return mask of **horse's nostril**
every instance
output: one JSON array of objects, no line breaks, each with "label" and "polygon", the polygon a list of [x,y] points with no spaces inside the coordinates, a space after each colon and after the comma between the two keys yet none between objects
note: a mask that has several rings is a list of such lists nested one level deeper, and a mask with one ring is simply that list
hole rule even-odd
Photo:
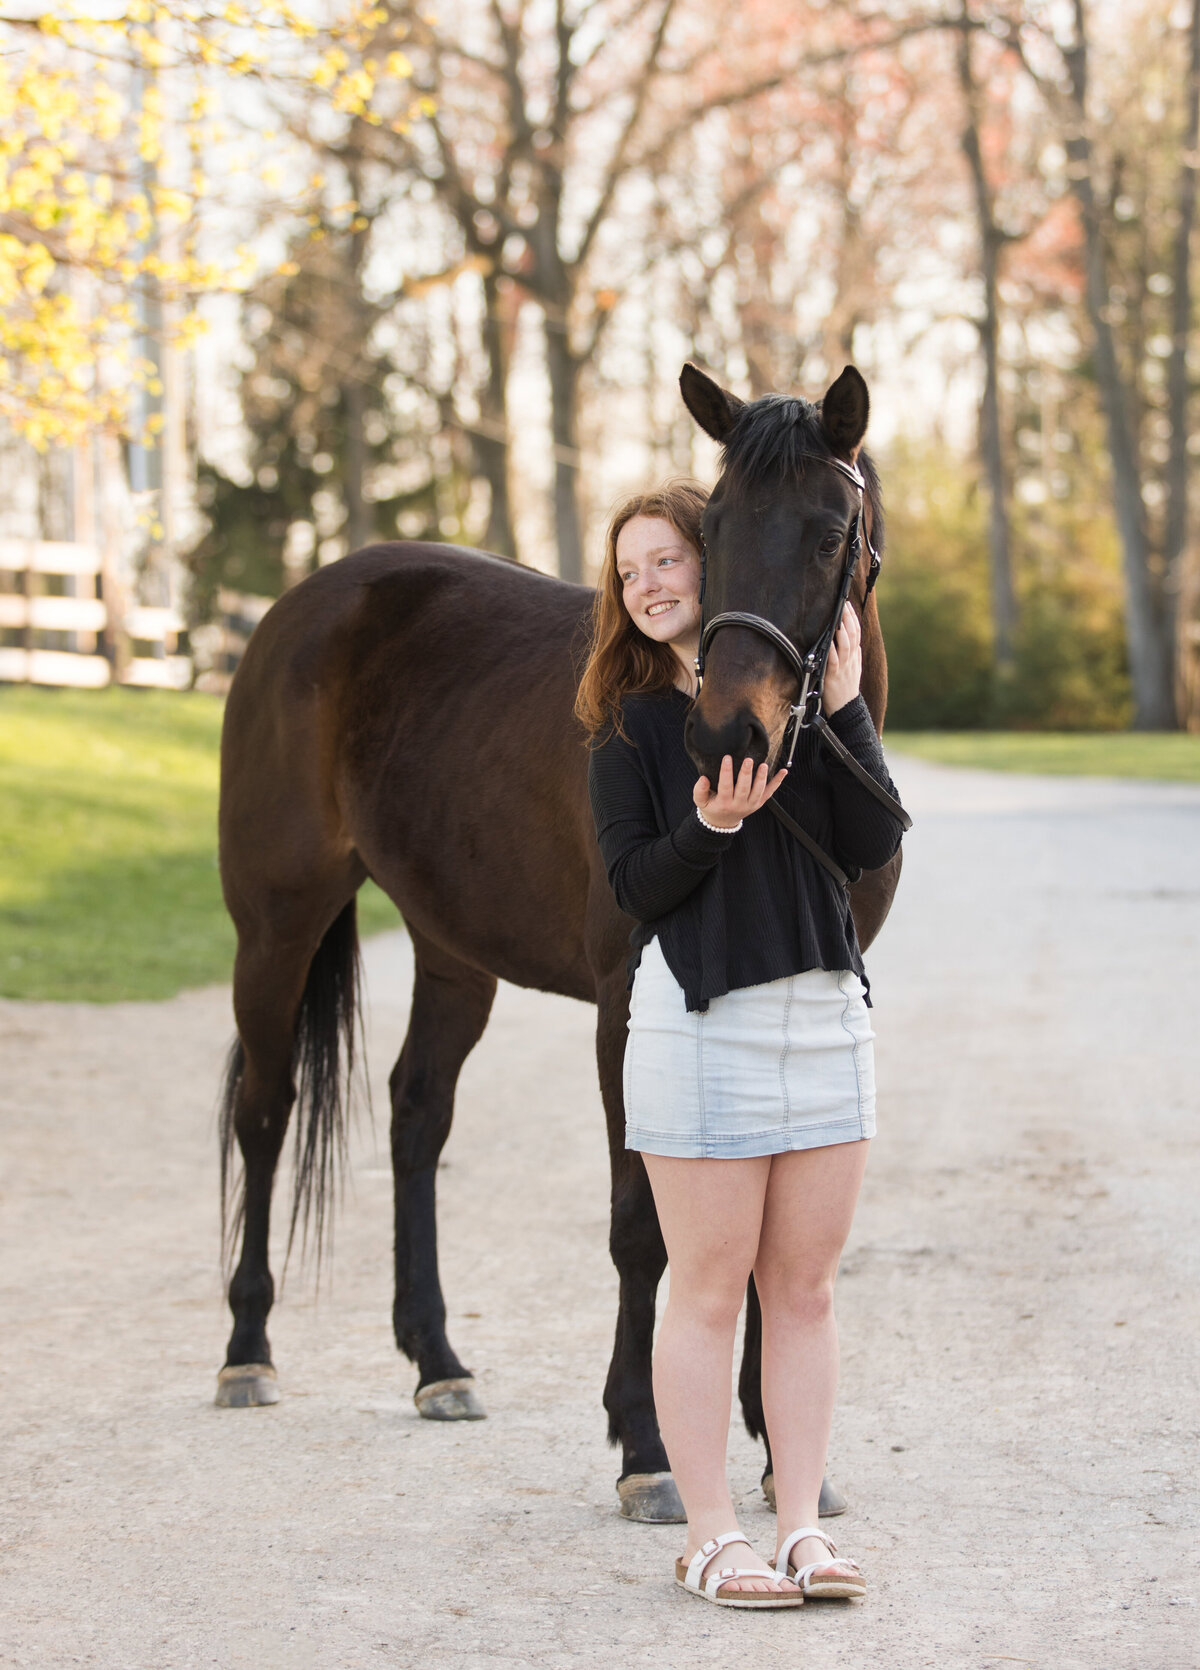
[{"label": "horse's nostril", "polygon": [[747,740],[744,752],[752,757],[757,764],[768,758],[769,748],[769,741],[765,727],[755,718],[752,718],[747,727]]}]

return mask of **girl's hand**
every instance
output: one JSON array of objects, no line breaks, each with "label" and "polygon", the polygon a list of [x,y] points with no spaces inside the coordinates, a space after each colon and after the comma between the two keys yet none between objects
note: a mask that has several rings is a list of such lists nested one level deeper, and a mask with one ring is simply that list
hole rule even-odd
[{"label": "girl's hand", "polygon": [[765,761],[755,770],[749,756],[745,757],[735,780],[732,756],[726,755],[723,759],[717,786],[714,792],[706,775],[698,778],[693,791],[694,802],[706,821],[720,828],[733,829],[746,817],[759,809],[775,792],[787,775],[786,767],[768,781],[768,766]]},{"label": "girl's hand", "polygon": [[826,716],[831,715],[852,701],[859,693],[862,673],[861,626],[853,607],[847,602],[841,623],[829,650],[822,687],[822,700]]}]

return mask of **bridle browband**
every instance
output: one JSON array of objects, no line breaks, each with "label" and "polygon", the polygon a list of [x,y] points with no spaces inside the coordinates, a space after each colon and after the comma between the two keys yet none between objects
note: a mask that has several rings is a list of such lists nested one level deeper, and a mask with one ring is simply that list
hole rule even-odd
[{"label": "bridle browband", "polygon": [[[824,454],[806,452],[798,455],[828,465],[844,475],[858,491],[858,509],[848,535],[845,561],[831,623],[804,656],[781,629],[765,617],[742,611],[726,611],[703,623],[695,664],[698,694],[703,682],[705,657],[715,633],[723,627],[738,626],[754,631],[774,645],[799,682],[797,701],[792,704],[784,740],[787,768],[791,767],[800,731],[812,727],[866,788],[908,829],[912,822],[899,803],[869,775],[830,728],[821,711],[821,689],[830,647],[840,625],[865,542],[870,559],[864,596],[870,596],[881,570],[881,558],[865,527],[866,480],[857,466]],[[701,534],[701,577],[699,599],[703,608],[708,554]],[[800,829],[771,800],[768,804],[797,834]],[[833,863],[816,848],[827,868]],[[837,873],[844,884],[846,878],[839,869]]]}]

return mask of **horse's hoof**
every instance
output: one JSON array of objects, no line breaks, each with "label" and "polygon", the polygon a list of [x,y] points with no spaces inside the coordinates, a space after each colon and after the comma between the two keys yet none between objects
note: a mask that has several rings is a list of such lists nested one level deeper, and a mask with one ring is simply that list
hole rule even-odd
[{"label": "horse's hoof", "polygon": [[629,1474],[617,1482],[621,1516],[635,1521],[647,1523],[686,1523],[687,1517],[671,1472]]},{"label": "horse's hoof", "polygon": [[276,1371],[272,1365],[260,1363],[228,1365],[219,1370],[215,1405],[219,1408],[241,1408],[273,1405],[280,1400]]},{"label": "horse's hoof", "polygon": [[[848,1504],[840,1492],[827,1479],[823,1479],[819,1499],[818,1513],[822,1517],[835,1517],[845,1512]],[[773,1473],[769,1472],[763,1475],[762,1484],[763,1493],[773,1511],[776,1507]]]},{"label": "horse's hoof", "polygon": [[848,1505],[846,1498],[840,1492],[827,1478],[823,1478],[819,1497],[818,1514],[822,1517],[835,1517],[844,1513]]},{"label": "horse's hoof", "polygon": [[473,1380],[469,1378],[452,1378],[430,1383],[418,1389],[414,1397],[416,1407],[423,1418],[436,1421],[481,1420],[486,1418],[486,1411],[475,1393]]}]

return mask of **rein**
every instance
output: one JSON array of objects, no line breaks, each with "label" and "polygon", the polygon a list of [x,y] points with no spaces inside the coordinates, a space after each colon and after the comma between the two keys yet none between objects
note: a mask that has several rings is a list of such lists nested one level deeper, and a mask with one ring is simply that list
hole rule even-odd
[{"label": "rein", "polygon": [[[765,617],[742,611],[726,611],[711,618],[702,628],[698,654],[695,659],[698,691],[702,688],[705,658],[715,633],[723,627],[740,626],[756,632],[775,647],[800,683],[797,701],[792,704],[784,740],[786,751],[785,769],[791,767],[800,731],[809,727],[906,831],[913,822],[902,806],[859,763],[832,730],[821,711],[821,689],[830,648],[840,626],[864,542],[870,557],[865,596],[872,592],[883,563],[865,528],[865,479],[857,466],[823,454],[803,453],[804,457],[826,464],[843,474],[859,492],[858,510],[848,536],[845,562],[830,624],[804,656],[781,629]],[[767,806],[844,887],[850,879],[801,827],[772,800]],[[700,602],[703,607],[708,553],[701,535],[701,567]]]}]

